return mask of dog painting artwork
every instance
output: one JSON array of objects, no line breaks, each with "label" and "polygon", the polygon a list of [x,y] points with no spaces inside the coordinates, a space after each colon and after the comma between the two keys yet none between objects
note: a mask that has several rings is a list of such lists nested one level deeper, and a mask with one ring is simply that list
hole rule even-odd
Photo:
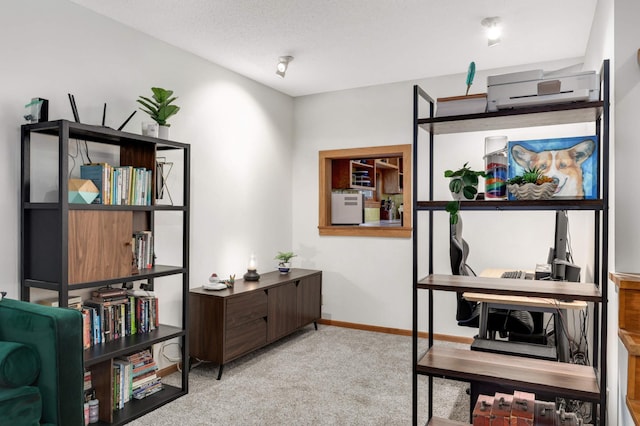
[{"label": "dog painting artwork", "polygon": [[[550,177],[558,186],[553,197],[568,199],[597,199],[598,136],[591,136],[520,141],[510,141],[508,145],[508,176],[511,178],[521,174],[525,171],[536,168],[545,175]],[[508,199],[514,199],[512,195]]]}]

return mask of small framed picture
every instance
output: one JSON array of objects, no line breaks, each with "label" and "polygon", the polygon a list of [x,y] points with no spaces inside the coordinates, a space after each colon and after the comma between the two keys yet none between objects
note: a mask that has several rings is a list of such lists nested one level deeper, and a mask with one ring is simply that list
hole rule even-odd
[{"label": "small framed picture", "polygon": [[[508,146],[508,177],[510,178],[520,175],[529,169],[537,168],[545,175],[554,179],[558,186],[553,198],[576,199],[598,199],[598,136],[590,136],[518,141],[509,141]],[[509,200],[515,199],[510,193]]]}]

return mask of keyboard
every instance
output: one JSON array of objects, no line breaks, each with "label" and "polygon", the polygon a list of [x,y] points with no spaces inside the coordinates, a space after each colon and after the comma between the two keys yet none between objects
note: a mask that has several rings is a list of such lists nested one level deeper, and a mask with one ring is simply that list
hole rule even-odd
[{"label": "keyboard", "polygon": [[506,271],[501,274],[501,278],[520,279],[525,279],[526,277],[526,272],[521,270],[516,270],[514,271]]}]

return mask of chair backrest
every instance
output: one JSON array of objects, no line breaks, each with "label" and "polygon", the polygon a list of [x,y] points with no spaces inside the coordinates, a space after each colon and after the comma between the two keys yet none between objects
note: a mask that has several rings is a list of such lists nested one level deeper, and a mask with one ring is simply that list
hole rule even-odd
[{"label": "chair backrest", "polygon": [[[462,220],[459,216],[457,223],[450,225],[450,256],[451,270],[453,275],[475,276],[474,271],[468,266],[466,262],[469,251],[469,245],[462,237]],[[457,292],[457,300],[456,321],[464,321],[470,319],[472,316],[477,303],[468,301],[462,297],[462,293]]]}]

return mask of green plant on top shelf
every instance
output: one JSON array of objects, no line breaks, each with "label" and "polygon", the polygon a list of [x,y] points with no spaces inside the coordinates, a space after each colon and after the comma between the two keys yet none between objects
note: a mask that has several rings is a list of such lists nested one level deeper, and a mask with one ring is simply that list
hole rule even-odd
[{"label": "green plant on top shelf", "polygon": [[160,125],[169,127],[171,125],[167,123],[168,118],[176,114],[180,109],[180,107],[172,104],[177,98],[172,96],[174,91],[156,87],[152,87],[153,96],[152,99],[141,95],[137,101],[145,108],[139,108],[148,114],[155,121]]}]

